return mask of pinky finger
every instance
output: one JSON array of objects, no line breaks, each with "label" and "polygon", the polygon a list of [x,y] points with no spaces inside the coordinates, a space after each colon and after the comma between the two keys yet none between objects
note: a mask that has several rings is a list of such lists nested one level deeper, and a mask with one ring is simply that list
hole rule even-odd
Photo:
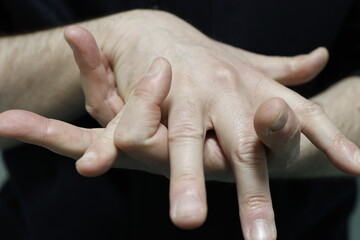
[{"label": "pinky finger", "polygon": [[56,153],[76,159],[82,155],[100,132],[100,129],[87,129],[78,127],[58,120],[46,118],[31,112],[20,110],[10,110],[0,114],[0,135],[6,137],[17,139],[24,142],[44,147]]}]

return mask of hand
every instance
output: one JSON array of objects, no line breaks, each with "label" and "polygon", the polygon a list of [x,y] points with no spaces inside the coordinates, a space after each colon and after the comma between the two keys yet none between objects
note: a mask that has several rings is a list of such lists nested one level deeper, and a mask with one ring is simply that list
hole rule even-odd
[{"label": "hand", "polygon": [[[264,199],[266,204],[260,206],[259,209],[268,210],[270,206],[268,190],[264,189],[267,183],[266,168],[264,158],[264,151],[260,144],[252,141],[257,137],[253,129],[240,129],[246,126],[247,128],[252,125],[252,117],[255,107],[268,98],[275,96],[277,91],[281,96],[286,90],[272,81],[271,81],[260,72],[253,70],[254,64],[250,66],[244,63],[249,63],[238,57],[234,56],[230,49],[225,46],[217,46],[215,42],[205,39],[204,43],[209,44],[215,48],[209,48],[216,53],[224,53],[220,59],[214,59],[214,55],[207,55],[204,48],[194,49],[200,55],[193,54],[200,57],[193,62],[198,64],[191,64],[185,62],[181,62],[181,57],[179,64],[175,64],[178,68],[173,70],[174,76],[178,76],[185,72],[189,74],[185,85],[178,83],[179,77],[174,77],[171,90],[175,89],[173,93],[171,91],[167,99],[164,104],[165,114],[167,113],[166,108],[169,108],[169,116],[170,156],[172,168],[171,174],[172,182],[176,182],[185,189],[189,186],[194,186],[195,188],[193,193],[197,194],[200,201],[201,209],[205,209],[204,197],[204,190],[202,190],[202,179],[197,177],[202,175],[202,167],[198,161],[202,159],[202,144],[198,144],[204,140],[202,136],[201,141],[199,136],[205,134],[195,135],[190,131],[188,136],[182,135],[182,125],[176,126],[177,122],[183,123],[183,121],[174,121],[177,120],[190,120],[189,125],[190,127],[194,125],[192,121],[203,117],[209,125],[202,130],[196,124],[194,128],[188,128],[189,130],[193,129],[201,131],[194,131],[200,133],[206,130],[214,128],[220,143],[225,154],[230,160],[235,169],[236,181],[239,187],[239,194],[240,202],[254,203],[252,202],[259,199],[252,198],[254,193],[262,193],[261,197]],[[246,208],[250,205],[239,204],[242,209],[241,218],[243,223],[244,235],[247,236],[250,230],[250,223],[255,221],[261,215],[257,214],[251,214],[252,210]],[[279,90],[274,92],[270,96],[265,94],[257,99],[247,90],[254,90],[255,83],[269,83],[269,90]],[[309,103],[297,95],[292,92],[284,95],[292,101],[285,100],[292,103],[296,102],[303,103],[306,107]],[[124,92],[130,92],[125,88],[132,89],[135,84],[135,82],[123,87],[118,83],[122,96],[125,101],[130,98],[130,94]],[[137,66],[130,72],[123,71],[126,79],[137,79],[128,76],[139,74],[141,66]],[[232,113],[229,108],[223,108],[229,104],[235,103],[235,109],[246,109],[245,114]],[[175,201],[177,194],[181,194],[181,190],[172,183],[172,202]],[[205,111],[191,111],[195,116],[187,116],[189,103],[193,107],[204,110],[208,107]],[[178,160],[182,155],[171,154],[179,149],[184,148],[180,153],[188,153],[183,162]],[[182,50],[186,50],[180,43],[176,52],[180,58]],[[145,61],[152,58],[148,56],[144,59],[138,58],[135,53],[133,57],[128,60],[132,61],[137,58]],[[199,75],[192,72],[192,66],[199,66]],[[218,68],[218,76],[208,73],[209,69],[213,70]],[[204,60],[211,60],[206,62],[205,66],[201,65],[202,61],[198,62],[198,60],[205,56]],[[177,60],[172,51],[171,56],[165,56],[172,61]],[[196,75],[202,77],[198,82],[193,82],[192,79]],[[207,101],[194,101],[197,99],[201,100],[209,96],[215,97]],[[270,214],[265,216],[272,226],[271,209]],[[234,74],[237,70],[238,65],[244,75]],[[187,101],[182,101],[181,97],[185,94],[189,95]],[[204,112],[209,113],[207,116],[197,116],[195,114]],[[124,65],[122,66],[115,64],[114,69],[124,69]],[[241,121],[241,126],[233,131],[233,126],[239,126],[239,118]],[[131,49],[127,52],[122,52],[124,56],[129,56],[129,52],[134,49]],[[209,84],[205,84],[204,80],[216,81]],[[250,74],[254,76],[254,81],[249,81]],[[187,86],[187,88],[195,92],[191,93],[182,87]],[[178,142],[179,139],[186,139],[190,141],[183,142]],[[201,149],[190,148],[194,144]],[[194,176],[183,180],[182,176]],[[176,105],[182,102],[187,107]],[[231,91],[240,87],[242,91]],[[255,101],[246,102],[247,99],[255,99]],[[216,65],[221,63],[223,64],[219,69]],[[200,218],[196,219],[195,224],[201,220],[201,215]],[[292,109],[299,110],[304,110],[299,107]],[[227,120],[221,116],[230,116]],[[178,71],[182,68],[189,71]],[[211,86],[204,89],[200,86]],[[179,224],[179,219],[175,219],[175,222]],[[246,149],[251,151],[244,154]],[[213,90],[215,94],[208,94]],[[308,118],[302,117],[300,121]],[[250,153],[255,150],[256,154]],[[219,76],[224,74],[224,78]],[[213,88],[218,85],[218,89]],[[125,89],[122,93],[120,89]],[[218,106],[223,106],[221,110]],[[251,184],[246,186],[246,182]],[[185,190],[185,195],[189,195]],[[167,45],[160,44],[162,47]],[[198,33],[193,36],[199,36]],[[155,52],[158,50],[155,46]],[[238,51],[240,57],[241,51]],[[236,101],[241,99],[245,101]],[[197,123],[202,125],[201,121]],[[233,146],[232,143],[239,146]],[[191,170],[197,170],[192,173]],[[257,177],[260,172],[260,178]],[[208,67],[213,65],[214,68]],[[220,91],[214,90],[225,89]],[[327,139],[328,135],[323,138]],[[184,171],[186,174],[180,173]],[[241,107],[244,103],[244,108]],[[241,138],[246,135],[246,138]],[[256,202],[261,204],[261,201]],[[110,62],[116,62],[115,60]]]},{"label": "hand", "polygon": [[[51,149],[62,154],[70,154],[75,158],[79,155],[78,151],[81,149],[85,150],[87,148],[86,144],[91,144],[94,139],[100,140],[98,139],[99,134],[106,140],[105,134],[97,129],[90,130],[79,128],[63,122],[44,118],[29,112],[21,111],[11,111],[0,114],[0,132],[2,136],[6,130],[8,131],[5,135],[18,138],[20,137],[24,140],[44,146],[54,146],[58,149]],[[140,113],[137,119],[143,119],[139,122],[143,124],[138,127],[145,129],[147,125],[146,117],[150,117],[141,111],[135,111],[132,113]],[[132,164],[132,166],[136,166],[136,161],[126,158],[121,157],[119,163],[123,165],[123,167],[127,167],[127,164]],[[150,81],[139,81],[138,87],[145,87]],[[109,149],[109,145],[113,145],[111,141],[104,144],[105,149]],[[101,153],[103,149],[99,148],[97,152]],[[128,103],[134,103],[131,98]],[[128,108],[133,107],[127,104]],[[109,135],[110,139],[113,135],[113,134]],[[111,123],[108,127],[115,124]],[[216,158],[212,160],[221,160]],[[149,95],[154,93],[148,92]],[[97,147],[101,147],[98,143]],[[125,111],[123,116],[126,114]],[[142,165],[139,164],[137,167]]]},{"label": "hand", "polygon": [[[232,131],[234,128],[226,128],[226,126],[234,126],[238,125],[236,119],[242,119],[243,126],[251,126],[252,120],[253,110],[268,98],[279,96],[284,96],[284,98],[291,106],[295,111],[298,116],[305,133],[312,137],[316,144],[323,150],[330,146],[332,141],[332,134],[337,134],[338,132],[332,125],[327,117],[321,114],[315,116],[306,110],[309,109],[320,110],[314,105],[296,94],[270,80],[261,73],[257,71],[253,71],[253,65],[249,66],[247,62],[242,57],[237,58],[226,50],[225,46],[220,47],[210,41],[201,41],[203,45],[209,44],[207,48],[194,48],[188,49],[189,45],[185,46],[181,43],[173,45],[181,49],[172,48],[170,53],[162,48],[165,46],[164,41],[166,42],[167,35],[161,38],[161,32],[156,42],[157,33],[154,41],[150,39],[142,39],[142,42],[131,41],[131,43],[136,45],[136,49],[150,49],[155,52],[165,52],[168,59],[172,62],[176,62],[178,64],[172,64],[174,77],[171,90],[167,99],[163,105],[165,110],[164,113],[169,113],[169,118],[165,117],[168,121],[170,154],[171,166],[171,178],[172,182],[182,183],[185,190],[189,185],[201,187],[202,178],[195,177],[202,173],[201,164],[195,162],[190,158],[198,159],[202,159],[202,144],[201,144],[205,137],[204,131],[214,129],[225,154],[230,160],[233,166],[242,166],[242,169],[256,169],[251,164],[255,163],[256,167],[262,168],[266,170],[265,166],[258,163],[264,160],[264,150],[260,144],[256,143],[257,138],[253,130],[249,129],[236,129],[239,131]],[[246,181],[254,180],[253,184],[259,180],[255,176],[261,176],[260,183],[266,183],[267,176],[262,174],[258,174],[258,169],[254,170],[254,174],[247,178],[245,177],[248,172],[239,170],[241,167],[236,168],[235,173],[236,181],[240,189],[239,193],[240,203],[244,198],[245,193],[248,188],[244,186]],[[217,86],[216,89],[224,89],[216,80],[222,80],[221,76],[216,79],[216,74],[211,76],[206,71],[216,69],[214,66],[219,63],[224,64],[217,73],[225,74],[230,80],[234,84],[226,85],[224,92],[220,90],[220,95],[215,92],[213,86]],[[248,114],[241,114],[234,118],[234,113],[225,108],[225,114],[221,113],[220,108],[215,108],[220,104],[222,107],[235,102],[235,104],[240,103],[244,99],[253,99],[244,105],[238,104],[238,109],[244,109],[248,111]],[[131,63],[140,62],[148,57],[145,53],[142,58],[136,56],[137,51],[130,47],[129,50],[125,50],[124,55],[129,57]],[[115,142],[117,142],[119,148],[123,148],[126,151],[127,142],[120,142],[124,139],[132,138],[123,134],[125,133],[120,131],[121,137],[115,134]],[[343,159],[348,158],[346,162],[348,169],[352,168],[352,157],[343,151],[339,154],[331,151],[329,155],[333,155],[342,156]],[[180,57],[184,54],[179,54],[176,50],[183,53],[187,52],[191,53],[196,52],[192,55],[198,58],[195,60],[190,58],[191,63],[185,61]],[[121,89],[131,88],[135,85],[128,84],[122,88],[121,81],[118,85],[120,90],[120,94],[125,100],[131,98],[125,93],[121,94]],[[270,94],[266,93],[264,89],[262,89],[260,96],[254,96],[253,92],[257,90],[256,86],[267,86],[266,90],[270,90]],[[176,189],[171,192],[172,197],[184,191],[187,196],[188,193],[172,184],[172,189]],[[248,218],[249,222],[243,222],[244,229],[244,233],[248,232],[250,224],[254,219]],[[269,195],[265,189],[253,187],[250,189],[255,189],[264,194],[264,199],[268,199]],[[320,122],[325,121],[326,127],[321,130],[313,128]],[[199,201],[203,201],[204,192],[194,190]],[[240,93],[231,91],[237,87],[239,88],[238,82],[233,79],[239,80],[238,77],[244,85],[240,84],[241,86]],[[184,152],[190,154],[185,157],[185,161],[175,160],[175,164],[173,164],[173,159],[178,159]],[[243,142],[236,137],[243,134],[252,137]],[[130,72],[126,77],[126,68],[122,66],[125,74],[122,77],[126,79],[137,79],[128,76],[135,74]],[[186,73],[185,79],[190,81],[185,84],[180,83],[184,78],[174,76],[181,76],[182,73]],[[190,130],[190,135],[184,136],[182,131],[184,128]],[[246,218],[250,211],[242,211],[242,220]],[[210,49],[219,54],[206,54],[208,49]],[[240,143],[240,150],[236,147],[232,146],[231,143]],[[198,79],[200,75],[200,81],[195,83],[191,81],[193,77]],[[190,120],[187,125],[177,125],[178,122],[186,122]],[[191,66],[197,66],[197,74],[194,73]],[[207,99],[208,95],[213,97],[220,102]],[[236,68],[242,66],[241,73],[237,73]],[[209,84],[204,80],[215,80],[215,82]],[[220,118],[223,116],[232,116],[233,119]],[[191,121],[195,119],[200,120],[197,125]],[[214,55],[223,57],[220,59],[213,59]],[[206,116],[197,113],[206,113],[211,113]],[[185,139],[185,142],[176,142],[180,139]],[[185,176],[188,178],[183,181],[180,179]],[[200,36],[195,34],[189,34],[193,37]],[[133,55],[129,54],[132,50],[136,53]],[[265,205],[263,209],[267,209],[270,205]],[[271,220],[271,212],[267,218]],[[175,222],[179,223],[179,219],[175,218]],[[181,98],[186,96],[186,102]],[[191,91],[197,92],[192,96]],[[251,74],[254,79],[249,80]],[[178,106],[179,102],[185,106]],[[174,152],[179,154],[171,154],[174,148]],[[245,204],[240,204],[241,209]],[[351,144],[348,140],[345,144]],[[224,94],[226,91],[230,96]],[[196,109],[190,112],[189,109]],[[126,62],[121,63],[126,66]],[[206,62],[207,67],[203,67]],[[174,88],[174,83],[178,84]],[[246,199],[251,199],[251,195]],[[201,220],[201,215],[197,220]],[[233,162],[234,158],[238,161]],[[207,56],[202,59],[201,56]],[[221,61],[226,59],[225,63]],[[230,83],[221,81],[221,83]],[[165,111],[167,107],[169,112]],[[188,171],[185,175],[182,173]],[[249,159],[244,160],[247,156]],[[269,203],[268,200],[263,202]],[[216,124],[215,120],[219,120]],[[313,127],[311,123],[315,123]],[[212,87],[205,89],[208,86]],[[205,119],[201,120],[202,116]],[[222,129],[225,125],[225,130]],[[250,152],[245,151],[250,149]],[[322,131],[326,128],[328,130]],[[197,150],[199,146],[200,151]],[[261,169],[260,172],[264,173]],[[171,199],[172,202],[176,201]],[[188,39],[192,37],[184,38]],[[194,42],[197,42],[195,38]],[[228,141],[230,144],[226,144]],[[246,161],[250,159],[252,161]],[[230,124],[225,123],[230,122]]]},{"label": "hand", "polygon": [[[113,136],[113,134],[106,136],[105,132],[100,133],[98,129],[90,130],[81,129],[73,127],[70,125],[54,120],[50,120],[34,115],[30,113],[20,112],[10,112],[3,114],[4,119],[6,119],[6,114],[10,114],[8,116],[16,117],[16,119],[12,119],[12,121],[7,121],[7,123],[15,124],[18,128],[16,129],[30,129],[33,133],[21,131],[22,132],[11,131],[7,134],[13,134],[12,137],[18,137],[22,134],[25,134],[25,138],[22,140],[33,142],[36,138],[40,139],[36,143],[41,145],[56,146],[63,145],[54,150],[63,154],[67,150],[66,155],[70,155],[74,157],[79,157],[79,152],[76,146],[80,148],[84,148],[86,143],[90,144],[93,139],[97,138],[97,145],[99,148],[99,139],[107,140]],[[165,67],[164,72],[160,77],[154,80],[158,80],[157,87],[156,82],[152,82],[151,89],[159,90],[164,92],[158,96],[162,95],[163,99],[169,89],[169,66],[165,61]],[[139,110],[138,106],[142,106],[146,109],[151,109],[152,101],[145,101],[141,102],[141,97],[140,102],[136,100],[132,101],[134,95],[128,100],[126,110],[131,109],[137,107],[136,110]],[[215,158],[220,156],[222,157],[209,161],[214,163],[218,162],[221,170],[221,165],[228,164],[220,149],[210,147],[215,146],[219,145],[206,144],[208,149],[210,153],[218,152],[221,155],[215,154]],[[152,116],[152,114],[146,114],[146,111],[133,111],[129,113],[125,111],[121,116],[126,116],[131,119],[132,117],[136,120],[137,119],[143,119],[145,120],[147,116]],[[143,87],[143,91],[147,89],[149,90],[149,86],[145,87],[151,83],[148,78],[144,78],[139,82],[138,87],[135,91],[140,91]],[[91,66],[87,68],[85,64],[91,64],[97,61],[83,61],[85,62],[78,61],[80,68],[86,71],[86,69],[91,69]],[[141,124],[134,129],[140,129],[139,133],[151,129],[147,127],[146,121],[141,121]],[[134,166],[135,161],[130,161],[126,158],[122,158],[120,162],[122,165],[122,167],[127,167],[132,164]],[[106,86],[99,84],[96,93],[100,96],[107,91],[105,90],[110,88],[105,88],[103,92],[101,86]],[[109,146],[111,146],[112,141],[108,141],[102,146],[101,151],[94,151],[100,153],[105,149],[109,149]],[[115,119],[114,122],[109,125],[107,130],[117,125]],[[4,129],[14,129],[10,126],[6,126],[5,122],[0,125],[6,128]],[[155,125],[156,129],[159,124],[160,116],[160,111],[157,118],[157,122]],[[213,140],[215,139],[209,137],[206,143],[217,142]],[[131,113],[141,113],[144,115],[135,116],[131,115]],[[154,95],[156,96],[157,94],[153,92],[148,92],[148,96]],[[39,133],[44,132],[45,129],[45,134],[39,138]],[[28,121],[22,121],[21,118],[25,117]],[[88,77],[95,76],[97,74],[89,74]],[[159,160],[164,159],[164,157],[158,156]],[[157,143],[160,147],[167,144],[161,144]],[[107,106],[116,106],[116,104],[111,104]],[[96,137],[100,134],[102,137],[98,138]],[[141,146],[137,145],[136,147],[141,149]],[[153,103],[154,107],[159,104]],[[82,71],[84,76],[87,74]],[[107,110],[106,108],[102,108],[102,110]],[[32,127],[26,127],[27,124]],[[80,136],[79,140],[76,136]],[[88,52],[93,54],[93,51]],[[91,81],[88,86],[91,86]],[[146,153],[151,156],[151,153]],[[149,122],[153,121],[151,118]],[[99,157],[100,160],[104,158]],[[108,71],[102,71],[105,73]],[[36,122],[32,122],[33,119]],[[22,124],[22,127],[18,127]],[[104,96],[109,96],[105,94]],[[113,149],[116,151],[116,148]],[[157,63],[159,64],[159,60]],[[127,115],[124,113],[128,113]],[[138,167],[142,165],[138,165]]]},{"label": "hand", "polygon": [[[103,125],[107,124],[123,106],[122,100],[117,93],[114,81],[114,75],[106,58],[97,47],[94,37],[84,29],[74,26],[65,30],[65,36],[73,50],[81,75],[82,82],[88,112]],[[160,173],[168,176],[168,165],[161,167],[161,165],[168,163],[167,139],[154,140],[157,131],[165,127],[159,122],[161,115],[159,110],[154,114],[148,114],[148,109],[159,108],[169,90],[171,70],[168,62],[159,58],[152,68],[153,69],[162,62],[166,66],[164,76],[160,76],[160,82],[147,87],[153,89],[148,95],[156,96],[156,92],[161,96],[158,102],[153,103],[148,99],[143,99],[131,96],[141,100],[127,101],[127,114],[121,113],[123,119],[128,119],[120,131],[132,137],[126,141],[122,139],[120,148],[136,159],[146,159],[150,166],[156,165],[151,171],[159,173],[159,169],[163,169]],[[309,76],[314,76],[322,67],[327,58],[320,58],[314,64],[317,68],[307,66],[310,59],[315,56],[299,56],[294,59],[286,58],[274,58],[251,54],[259,59],[264,58],[263,62],[259,61],[266,66],[265,61],[272,63],[279,61],[277,65],[273,64],[273,70],[264,68],[269,74],[281,76],[280,81],[289,85],[295,85],[309,80]],[[207,179],[226,181],[233,181],[228,162],[225,157],[213,132],[208,132],[205,140],[204,165]],[[94,176],[102,174],[112,166],[117,152],[116,147],[108,141],[114,133],[108,130],[104,142],[95,148],[102,150],[94,150],[99,154],[105,153],[107,149],[114,154],[110,157],[104,157],[97,156],[97,161],[77,161],[78,172],[86,176]],[[290,121],[290,127],[282,134],[280,139],[290,134],[291,146],[288,150],[296,149],[295,153],[287,154],[283,152],[274,157],[282,166],[284,161],[279,161],[278,157],[289,160],[297,158],[298,152],[298,147],[292,139],[296,136],[300,137],[300,127],[297,121]],[[147,92],[146,85],[150,83],[141,83],[141,92]],[[119,117],[110,124],[113,130],[119,121]],[[276,148],[287,146],[284,140]],[[269,109],[263,108],[263,112],[270,114]],[[270,101],[269,107],[274,102],[275,106],[280,106],[274,101]],[[116,166],[124,168],[123,161]],[[272,141],[263,136],[267,144]],[[286,113],[290,109],[280,109]],[[154,119],[150,120],[148,116],[154,116]],[[270,164],[270,169],[277,164]],[[299,69],[296,71],[289,71],[289,69]],[[129,133],[130,125],[133,132]],[[297,120],[295,116],[289,119]],[[152,136],[152,140],[145,136]],[[262,116],[261,120],[268,119]],[[270,118],[270,122],[276,119]],[[269,127],[263,124],[263,128]],[[135,93],[140,90],[136,88]],[[145,120],[149,119],[147,125]],[[290,64],[297,67],[290,67]],[[271,114],[280,114],[276,112]]]}]

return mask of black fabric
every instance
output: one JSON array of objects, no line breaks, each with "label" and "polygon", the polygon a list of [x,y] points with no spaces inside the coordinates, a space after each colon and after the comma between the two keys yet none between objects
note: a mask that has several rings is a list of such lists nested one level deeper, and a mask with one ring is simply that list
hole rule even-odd
[{"label": "black fabric", "polygon": [[[139,239],[155,237],[159,239],[241,239],[241,233],[235,188],[234,184],[207,182],[209,213],[206,223],[198,229],[190,231],[179,230],[171,223],[168,214],[168,180],[162,177],[136,171],[112,170],[99,178],[84,178],[76,173],[73,161],[37,147],[27,145],[5,153],[6,164],[10,172],[10,179],[0,193],[0,236],[6,239],[37,239]],[[328,67],[316,80],[300,88],[294,89],[306,96],[311,96],[327,87],[340,78],[359,71],[360,62],[359,31],[359,1],[345,0],[307,0],[301,1],[291,0],[205,1],[175,0],[109,1],[81,0],[77,1],[65,0],[17,0],[11,1],[1,0],[0,5],[0,32],[7,34],[26,32],[57,26],[135,8],[158,8],[177,14],[213,38],[252,51],[265,54],[290,55],[307,52],[319,46],[327,46],[332,56]],[[354,178],[341,179],[281,180],[271,181],[271,188],[276,217],[279,239],[347,239],[347,221],[354,204],[356,192]],[[75,123],[80,126],[96,126],[96,123],[87,116]]]}]

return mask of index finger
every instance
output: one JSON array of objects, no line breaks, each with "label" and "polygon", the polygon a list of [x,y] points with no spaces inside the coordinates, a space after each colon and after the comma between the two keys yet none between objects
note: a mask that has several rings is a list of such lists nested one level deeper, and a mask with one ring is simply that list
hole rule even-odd
[{"label": "index finger", "polygon": [[24,142],[41,146],[59,154],[76,159],[82,155],[91,144],[96,137],[103,130],[99,129],[91,129],[81,128],[58,120],[46,118],[31,112],[20,110],[10,110],[0,114],[0,135],[20,140]]}]

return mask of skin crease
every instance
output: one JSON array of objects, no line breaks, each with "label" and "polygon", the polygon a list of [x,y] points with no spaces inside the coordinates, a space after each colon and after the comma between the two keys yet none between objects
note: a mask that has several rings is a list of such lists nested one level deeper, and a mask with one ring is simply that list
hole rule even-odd
[{"label": "skin crease", "polygon": [[[260,57],[241,50],[234,51],[232,47],[223,45],[208,39],[181,21],[167,14],[154,17],[145,12],[144,17],[152,19],[151,23],[162,25],[166,31],[156,32],[156,28],[148,28],[150,39],[134,40],[138,33],[133,33],[128,39],[124,38],[123,49],[115,50],[100,43],[100,47],[111,62],[115,62],[113,68],[117,73],[121,72],[122,76],[115,76],[121,97],[127,105],[131,99],[140,100],[144,95],[134,95],[133,91],[144,74],[141,69],[147,69],[157,52],[162,52],[172,67],[171,89],[161,107],[162,119],[168,117],[168,122],[172,185],[170,189],[173,221],[180,227],[189,228],[198,226],[205,219],[206,209],[203,186],[202,164],[204,141],[230,147],[221,148],[220,154],[229,161],[233,169],[235,174],[235,180],[239,186],[239,202],[244,236],[249,236],[253,229],[252,224],[267,226],[259,223],[259,219],[267,219],[267,225],[273,225],[273,216],[267,185],[267,181],[265,148],[258,140],[254,129],[228,128],[226,126],[236,126],[230,122],[242,123],[246,126],[252,126],[255,110],[263,103],[276,96],[268,96],[263,90],[272,88],[281,95],[297,116],[304,131],[320,149],[325,150],[332,144],[326,140],[332,137],[327,134],[323,135],[322,129],[313,131],[311,126],[321,122],[330,133],[339,134],[317,107],[268,78],[274,76],[283,81],[286,72],[290,75],[295,75],[298,65],[292,64],[278,68],[284,70],[272,75],[264,69],[266,57]],[[176,214],[177,206],[176,201],[185,196],[185,201],[191,201],[195,204],[200,203],[200,212],[179,218]],[[348,153],[334,150],[325,152],[335,161],[345,160],[339,167],[354,174],[358,171],[352,164]],[[188,62],[181,58],[185,49],[199,58],[195,58]],[[60,122],[51,122],[50,137],[56,136],[54,126],[64,127]],[[101,130],[88,131],[81,129],[90,134],[88,145]],[[206,138],[204,133],[209,130],[215,130],[217,138]],[[265,203],[256,207],[256,212],[246,207],[247,203]],[[46,125],[41,125],[37,130],[41,131],[41,126],[50,126],[48,121],[33,115],[34,121],[44,121]],[[319,50],[307,58],[306,64],[319,57]],[[234,109],[245,109],[245,114],[234,113],[229,105],[235,103]],[[188,31],[170,32],[172,24],[180,29],[188,27]],[[117,143],[117,147],[128,149],[131,141]],[[140,62],[135,59],[143,59],[134,71],[127,70],[135,62]],[[265,96],[254,98],[251,94],[255,89]],[[13,117],[19,112],[9,112],[1,117]],[[231,119],[222,118],[220,112],[232,115]],[[270,226],[269,238],[274,237],[274,226]],[[133,25],[141,12],[137,12],[132,17]],[[164,75],[156,77],[160,82],[168,80]],[[117,121],[108,126],[116,132]],[[259,192],[242,192],[245,188],[258,190]],[[242,106],[239,99],[252,99]],[[104,66],[105,79],[109,76],[108,67]],[[254,82],[246,81],[250,76],[260,80]],[[254,174],[261,171],[261,179],[255,178]],[[55,150],[62,153],[66,150],[65,146]],[[177,48],[171,48],[172,44],[178,41]],[[207,69],[214,69],[214,74],[207,73]],[[163,72],[170,71],[165,63]],[[314,109],[313,113],[304,111],[304,109]],[[345,138],[342,144],[351,145]],[[243,169],[253,169],[257,169],[252,173]],[[213,85],[203,81],[214,80]],[[297,60],[297,64],[305,57],[301,56]],[[237,93],[234,89],[241,89],[241,94]],[[184,132],[190,135],[183,135],[182,129],[188,129]],[[175,160],[181,156],[185,161]],[[196,72],[192,66],[199,66]],[[189,89],[196,90],[189,95]],[[112,166],[108,164],[101,171]],[[314,76],[312,72],[304,76]],[[211,86],[206,90],[201,86]],[[183,72],[188,74],[179,78]],[[213,96],[210,101],[206,96]],[[24,139],[30,142],[35,139]],[[135,51],[146,49],[151,51]],[[198,76],[197,82],[192,80]],[[197,161],[189,161],[192,157]],[[173,49],[170,53],[166,48]],[[214,52],[207,52],[210,48]],[[206,62],[202,58],[211,60]],[[195,168],[197,172],[190,172]],[[112,156],[117,155],[110,151]],[[251,59],[248,63],[245,59]],[[11,123],[7,127],[12,128]],[[195,189],[188,186],[195,186]]]}]

